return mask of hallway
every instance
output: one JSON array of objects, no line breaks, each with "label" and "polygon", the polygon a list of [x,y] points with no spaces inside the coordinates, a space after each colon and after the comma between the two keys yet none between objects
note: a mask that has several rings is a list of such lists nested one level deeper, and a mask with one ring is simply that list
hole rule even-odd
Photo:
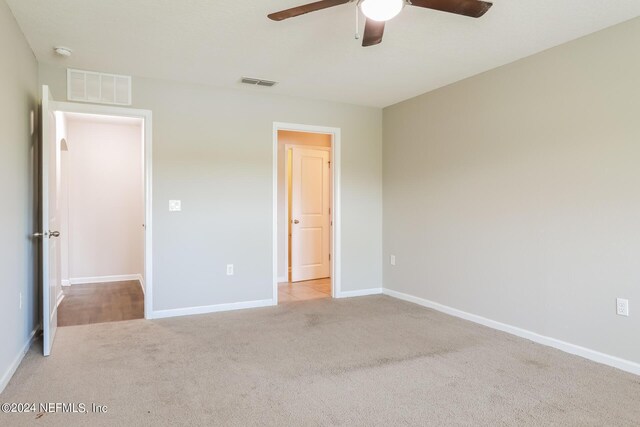
[{"label": "hallway", "polygon": [[140,284],[137,280],[133,281],[75,285],[63,288],[64,298],[58,309],[58,327],[138,319],[144,318],[144,296]]}]

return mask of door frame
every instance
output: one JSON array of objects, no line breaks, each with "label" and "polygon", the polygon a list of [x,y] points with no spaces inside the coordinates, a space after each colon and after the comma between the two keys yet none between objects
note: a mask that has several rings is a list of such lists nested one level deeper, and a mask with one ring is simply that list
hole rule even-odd
[{"label": "door frame", "polygon": [[153,319],[153,271],[152,267],[153,261],[152,252],[153,248],[152,243],[152,182],[153,178],[152,171],[152,111],[148,110],[95,104],[89,104],[70,102],[61,102],[53,101],[51,105],[51,110],[60,112],[115,116],[119,117],[138,118],[143,119],[144,168],[144,205],[145,213],[144,264],[144,319]]},{"label": "door frame", "polygon": [[341,185],[341,166],[340,159],[341,137],[341,129],[334,127],[299,124],[279,122],[273,122],[273,160],[272,169],[273,191],[273,223],[272,228],[273,250],[272,261],[273,303],[278,304],[278,196],[279,192],[278,185],[278,131],[292,131],[323,134],[331,135],[331,152],[332,185],[331,204],[333,225],[331,239],[331,267],[332,297],[336,298],[340,295],[341,283],[341,207],[340,203]]},{"label": "door frame", "polygon": [[[285,234],[285,264],[287,277],[287,281],[289,278],[289,270],[291,267],[289,263],[289,232],[288,227],[290,221],[288,205],[289,207],[289,201],[288,186],[284,193],[285,206],[285,223],[287,226],[281,233]],[[324,151],[328,151],[331,157],[331,147],[291,144],[285,144],[285,183],[288,181],[289,165],[287,161],[287,153],[289,149],[297,148],[304,149],[311,149]],[[333,169],[330,165],[330,198],[330,202],[333,203],[333,189],[331,188],[333,183],[331,178],[333,175]],[[333,258],[332,247],[333,236],[330,230],[329,242],[330,246],[330,253]],[[333,206],[331,206],[331,217],[333,217]],[[331,275],[333,276],[332,272],[331,270]]]}]

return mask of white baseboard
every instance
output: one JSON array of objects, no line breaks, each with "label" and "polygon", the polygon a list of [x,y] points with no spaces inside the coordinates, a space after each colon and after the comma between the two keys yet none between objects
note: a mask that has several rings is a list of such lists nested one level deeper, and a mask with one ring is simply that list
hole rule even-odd
[{"label": "white baseboard", "polygon": [[151,312],[151,319],[156,319],[180,316],[202,314],[243,309],[263,307],[276,305],[276,302],[272,299],[267,299],[265,300],[261,300],[251,301],[232,303],[212,305],[163,310],[155,310]]},{"label": "white baseboard", "polygon": [[533,341],[534,342],[555,348],[568,353],[572,354],[603,364],[614,367],[640,376],[640,364],[635,362],[620,358],[546,336],[524,329],[489,319],[428,300],[407,294],[384,288],[382,292],[386,295],[426,307],[457,317]]},{"label": "white baseboard", "polygon": [[70,285],[87,284],[96,284],[114,282],[127,281],[140,280],[142,276],[139,274],[130,274],[126,275],[99,276],[90,277],[69,278]]},{"label": "white baseboard", "polygon": [[371,289],[366,289],[350,291],[342,291],[337,294],[336,298],[344,298],[364,296],[370,295],[383,294],[383,288],[369,288]]},{"label": "white baseboard", "polygon": [[144,296],[145,292],[146,294],[145,287],[145,282],[143,277],[142,274],[138,274],[137,276],[138,276],[137,280],[138,280],[142,290]]},{"label": "white baseboard", "polygon": [[283,276],[277,278],[278,283],[288,282],[288,281],[287,277]]},{"label": "white baseboard", "polygon": [[64,286],[69,286],[71,285],[69,279],[62,279],[61,281],[61,285]]},{"label": "white baseboard", "polygon": [[0,379],[0,393],[2,393],[8,384],[13,375],[21,363],[24,357],[30,348],[36,338],[37,332],[41,329],[39,324],[31,333],[29,337],[23,347],[16,356],[14,360],[6,371],[5,371]]}]

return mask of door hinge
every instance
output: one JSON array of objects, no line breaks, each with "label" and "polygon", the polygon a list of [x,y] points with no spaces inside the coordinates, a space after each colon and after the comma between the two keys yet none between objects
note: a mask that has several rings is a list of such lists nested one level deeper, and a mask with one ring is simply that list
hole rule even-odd
[{"label": "door hinge", "polygon": [[331,261],[331,253],[329,253],[329,261]]},{"label": "door hinge", "polygon": [[328,161],[328,166],[330,169],[331,165],[331,161]]}]

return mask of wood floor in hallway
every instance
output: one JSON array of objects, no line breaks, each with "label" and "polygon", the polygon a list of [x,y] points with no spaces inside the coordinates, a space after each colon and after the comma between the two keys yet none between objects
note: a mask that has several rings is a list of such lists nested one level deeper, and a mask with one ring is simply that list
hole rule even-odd
[{"label": "wood floor in hallway", "polygon": [[298,282],[280,282],[278,288],[278,302],[284,302],[308,300],[324,298],[331,298],[331,278],[325,278],[321,279]]},{"label": "wood floor in hallway", "polygon": [[58,309],[58,326],[67,326],[137,319],[144,319],[144,296],[139,281],[124,281],[120,282],[74,285],[63,288],[64,297]]}]

